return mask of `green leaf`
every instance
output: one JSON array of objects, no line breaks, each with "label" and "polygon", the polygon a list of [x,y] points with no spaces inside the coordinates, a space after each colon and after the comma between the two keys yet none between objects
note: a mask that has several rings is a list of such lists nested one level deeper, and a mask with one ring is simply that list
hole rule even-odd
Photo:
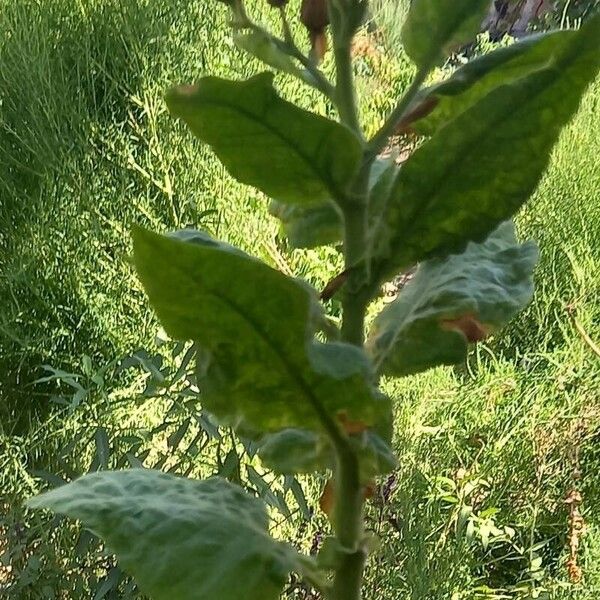
[{"label": "green leaf", "polygon": [[272,84],[272,73],[263,73],[244,81],[230,81],[214,77],[203,78],[198,85],[173,88],[167,95],[167,104],[172,114],[183,119],[198,138],[209,144],[234,178],[241,182],[255,187],[282,202],[308,204],[342,197],[358,169],[361,156],[361,142],[351,130],[340,124],[297,107],[278,96]]},{"label": "green leaf", "polygon": [[279,598],[289,571],[296,567],[292,550],[268,536],[268,519],[263,502],[248,495],[240,488],[219,478],[202,481],[181,478],[146,469],[134,469],[129,471],[103,472],[83,477],[70,484],[31,499],[27,504],[32,508],[46,508],[78,520],[104,540],[117,557],[122,567],[133,575],[143,592],[155,600],[236,600],[243,598],[254,600],[275,600]]},{"label": "green leaf", "polygon": [[[280,432],[265,436],[258,453],[265,466],[277,473],[288,475],[321,472],[333,469],[336,461],[333,449],[326,438],[313,432],[299,429],[286,429]],[[359,433],[351,435],[349,439],[359,458],[361,481],[366,482],[371,481],[373,477],[389,473],[398,465],[394,454],[388,443],[376,432],[369,428]]]},{"label": "green leaf", "polygon": [[364,352],[355,346],[339,343],[322,344],[313,338],[320,312],[315,291],[304,283],[288,277],[260,262],[217,242],[205,243],[188,243],[151,233],[138,228],[133,231],[135,264],[144,287],[167,333],[173,338],[196,341],[205,354],[198,370],[203,406],[225,423],[250,431],[273,432],[289,427],[322,430],[322,409],[333,419],[347,418],[371,425],[388,417],[390,410],[389,400],[379,396],[373,386],[372,367]]},{"label": "green leaf", "polygon": [[414,104],[413,110],[428,103],[434,110],[413,124],[412,128],[421,134],[431,136],[444,125],[481,100],[489,93],[500,86],[507,85],[533,72],[547,67],[552,58],[564,50],[576,33],[562,31],[532,36],[474,59],[455,71],[449,79],[423,90]]},{"label": "green leaf", "polygon": [[362,481],[366,483],[372,480],[374,476],[384,475],[394,470],[398,465],[396,457],[390,445],[385,441],[378,434],[371,430],[367,430],[359,436],[353,436],[351,440],[359,456],[360,476]]},{"label": "green leaf", "polygon": [[377,318],[368,339],[367,346],[380,372],[388,375],[403,376],[419,372],[436,366],[455,364],[465,359],[469,342],[475,342],[500,328],[530,302],[533,292],[533,271],[538,254],[534,243],[519,244],[516,240],[513,223],[505,222],[483,243],[470,243],[462,254],[449,256],[445,259],[433,259],[422,263],[414,277],[404,288],[397,299],[383,310]]},{"label": "green leaf", "polygon": [[307,520],[311,518],[312,514],[307,502],[306,497],[302,488],[300,484],[297,479],[288,477],[287,476],[286,480],[290,480],[286,485],[291,492],[302,514],[303,518]]},{"label": "green leaf", "polygon": [[405,23],[402,29],[402,39],[404,48],[409,57],[421,68],[430,68],[436,64],[466,43],[470,42],[481,29],[482,23],[490,5],[489,0],[413,0]]},{"label": "green leaf", "polygon": [[280,219],[282,231],[287,238],[291,246],[295,248],[311,248],[340,242],[343,237],[343,228],[342,219],[336,206],[331,202],[326,202],[308,206],[293,204],[287,204],[274,200],[270,203],[269,211],[272,215]]},{"label": "green leaf", "polygon": [[277,473],[284,474],[312,473],[326,470],[334,466],[334,457],[328,440],[321,435],[311,431],[296,429],[285,429],[279,432],[265,436],[259,449],[258,454],[265,466]]},{"label": "green leaf", "polygon": [[440,129],[403,164],[391,189],[386,215],[375,238],[379,243],[375,250],[373,270],[377,279],[383,280],[425,259],[461,251],[468,241],[481,241],[500,223],[511,217],[534,191],[548,164],[552,149],[563,127],[577,110],[582,95],[600,68],[600,16],[591,20],[577,32],[563,32],[569,38],[560,51],[549,57],[544,67],[496,88]]},{"label": "green leaf", "polygon": [[[270,213],[281,220],[283,233],[288,239],[291,246],[295,248],[309,248],[341,242],[343,238],[343,218],[341,213],[334,203],[330,201],[308,206],[292,205],[273,200],[268,208]],[[385,159],[377,159],[373,165],[370,176],[370,188],[372,195],[377,195],[375,189],[380,186],[379,181],[390,168],[390,164],[394,165],[393,160]],[[378,206],[372,198],[369,204],[373,215],[379,216]]]},{"label": "green leaf", "polygon": [[280,71],[301,77],[303,76],[301,71],[290,57],[278,48],[271,37],[265,32],[261,30],[253,30],[243,33],[234,33],[233,38],[235,44],[240,48],[266,64]]}]

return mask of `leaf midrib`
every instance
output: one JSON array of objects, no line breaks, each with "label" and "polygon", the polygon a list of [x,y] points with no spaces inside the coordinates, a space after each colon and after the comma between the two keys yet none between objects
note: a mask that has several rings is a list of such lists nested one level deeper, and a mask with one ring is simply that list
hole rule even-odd
[{"label": "leaf midrib", "polygon": [[[260,325],[243,310],[238,306],[236,302],[208,286],[203,286],[201,280],[195,279],[194,284],[227,306],[245,321],[255,332],[279,360],[288,376],[305,397],[317,415],[320,421],[323,423],[322,415],[325,409],[318,398],[312,391],[309,384],[305,381],[303,376],[297,372],[293,365],[287,358],[282,350],[273,342]],[[177,264],[172,265],[185,278],[189,278],[187,272]],[[203,248],[204,251],[210,252],[208,248]]]},{"label": "leaf midrib", "polygon": [[[238,113],[272,133],[276,137],[292,148],[297,155],[301,158],[303,163],[309,167],[308,170],[314,174],[318,180],[325,183],[325,188],[334,199],[342,190],[338,189],[336,183],[328,178],[327,173],[322,173],[315,165],[311,158],[279,130],[265,120],[237,105],[225,101],[221,101],[202,99],[201,103],[207,106],[214,106],[227,109]],[[274,92],[272,96],[268,101],[267,107],[275,104],[278,100],[283,103],[288,104],[285,100],[281,98]],[[290,105],[295,109],[302,112],[305,115],[310,115],[319,119],[324,119],[324,117],[304,110],[294,105]],[[327,130],[320,133],[320,140],[318,146],[322,144],[323,139],[328,136]],[[356,172],[359,160],[357,161],[355,167],[350,175],[349,180]],[[341,127],[345,127],[337,122],[331,121],[332,124]],[[267,110],[262,112],[266,117]],[[329,125],[330,120],[325,119]],[[333,130],[333,134],[338,133]]]},{"label": "leaf midrib", "polygon": [[[477,152],[478,146],[477,142],[485,137],[487,133],[505,119],[507,113],[514,114],[514,110],[507,104],[504,109],[497,118],[492,121],[488,121],[486,127],[481,129],[479,133],[472,141],[466,153],[462,157],[461,163],[471,157]],[[440,190],[445,189],[445,186],[441,187],[432,186],[432,192],[425,201],[418,204],[415,211],[410,218],[410,222],[413,222],[420,218],[424,212],[429,212],[434,201],[441,196]],[[523,104],[519,107],[519,112],[523,112],[527,106],[548,88],[556,83],[556,79],[549,79],[542,87],[539,93],[534,96],[529,96],[527,103]],[[402,231],[393,236],[391,244],[393,248],[398,246],[398,241],[406,237],[410,233],[410,229],[407,223],[402,229]],[[438,182],[447,180],[449,174],[456,169],[456,163],[450,163],[444,171],[436,179]],[[401,184],[402,173],[402,169],[398,172],[396,187]],[[463,117],[467,113],[476,108],[477,104],[468,109],[465,113],[461,113],[457,119]],[[540,74],[546,71],[552,71],[554,67],[550,66],[540,70]],[[492,90],[484,99],[488,98],[496,90]],[[455,123],[455,119],[447,125]],[[549,161],[549,155],[545,159]],[[443,131],[444,127],[439,132]]]}]

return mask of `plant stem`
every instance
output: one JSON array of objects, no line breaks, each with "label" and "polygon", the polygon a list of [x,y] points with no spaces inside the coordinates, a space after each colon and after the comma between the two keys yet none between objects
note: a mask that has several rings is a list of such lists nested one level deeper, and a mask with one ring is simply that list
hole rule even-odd
[{"label": "plant stem", "polygon": [[359,549],[358,551],[345,557],[336,573],[332,590],[330,595],[333,600],[361,600],[361,586],[365,561],[366,561],[366,554],[363,549]]},{"label": "plant stem", "polygon": [[334,47],[334,51],[336,66],[336,102],[339,112],[341,122],[345,124],[359,134],[361,130],[359,121],[354,87],[351,56],[350,53],[350,43]]},{"label": "plant stem", "polygon": [[[342,549],[340,563],[335,572],[333,586],[330,592],[329,600],[361,600],[361,586],[366,555],[363,545],[364,529],[364,491],[360,480],[359,461],[355,450],[349,443],[336,445],[337,462],[334,477],[334,497],[333,528]],[[342,299],[343,317],[341,336],[343,341],[362,347],[364,342],[364,325],[366,309],[369,298],[364,292],[368,277],[364,259],[367,246],[368,184],[370,166],[366,165],[353,183],[351,192],[340,204],[344,214],[344,249],[345,267],[349,274],[344,290]],[[328,5],[330,17],[336,67],[335,97],[341,122],[353,130],[360,138],[364,138],[358,115],[351,52],[351,44],[355,28],[350,17],[350,7],[329,0]]]},{"label": "plant stem", "polygon": [[[362,542],[364,534],[364,517],[363,512],[364,496],[360,478],[358,457],[354,449],[349,445],[337,448],[337,462],[334,480],[335,490],[334,513],[333,525],[339,543],[344,550],[340,564],[336,571],[330,596],[331,600],[361,600],[361,586],[366,555]],[[344,208],[345,237],[344,242],[345,264],[350,274],[344,289],[342,304],[343,310],[342,338],[345,342],[361,346],[364,342],[364,325],[366,309],[369,298],[364,292],[366,282],[366,270],[356,265],[364,264],[363,260],[367,243],[367,202],[368,170],[355,182],[356,192],[352,198],[348,198]]]},{"label": "plant stem", "polygon": [[351,54],[351,45],[354,32],[350,30],[347,17],[341,8],[330,1],[329,6],[336,70],[336,83],[335,88],[336,100],[340,121],[349,127],[362,138],[362,130],[359,122]]},{"label": "plant stem", "polygon": [[255,32],[270,38],[280,51],[297,60],[304,67],[310,78],[304,75],[299,77],[303,82],[307,83],[315,88],[325,95],[329,100],[335,104],[336,100],[336,95],[334,87],[320,69],[299,49],[294,40],[286,18],[284,11],[281,11],[283,21],[284,35],[284,40],[272,34],[249,18],[244,12],[242,20],[235,25],[235,29],[249,29]]},{"label": "plant stem", "polygon": [[342,303],[343,312],[342,333],[342,339],[347,342],[361,347],[364,342],[364,321],[368,299],[362,292],[365,283],[366,274],[363,268],[356,266],[361,263],[365,253],[367,229],[367,211],[366,202],[355,205],[347,206],[344,211],[345,231],[344,247],[345,259],[345,266],[349,271],[349,276],[343,292]]},{"label": "plant stem", "polygon": [[360,600],[362,576],[366,555],[364,550],[361,546],[364,530],[363,521],[363,491],[360,483],[358,458],[352,449],[346,453],[340,454],[338,458],[337,479],[335,483],[335,503],[334,526],[338,541],[344,550],[340,565],[336,571],[331,596],[331,600]]}]

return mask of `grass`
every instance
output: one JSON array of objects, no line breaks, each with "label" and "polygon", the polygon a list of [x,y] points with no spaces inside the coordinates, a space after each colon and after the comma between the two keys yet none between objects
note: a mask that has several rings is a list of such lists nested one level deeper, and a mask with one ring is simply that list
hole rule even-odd
[{"label": "grass", "polygon": [[[166,114],[161,95],[171,83],[191,81],[208,72],[237,78],[257,71],[257,64],[239,56],[226,33],[220,5],[196,0],[90,0],[50,2],[0,0],[0,460],[0,507],[0,591],[9,579],[8,598],[95,597],[137,597],[97,546],[82,543],[79,530],[22,511],[20,502],[46,484],[32,473],[39,470],[67,477],[93,467],[106,432],[115,467],[134,443],[126,438],[142,433],[153,464],[182,469],[180,452],[166,442],[188,418],[184,403],[171,404],[160,386],[143,393],[152,380],[148,375],[101,369],[114,359],[144,346],[154,353],[157,328],[128,261],[130,226],[135,222],[157,230],[200,225],[291,274],[305,277],[319,288],[336,272],[340,261],[334,250],[289,251],[259,194],[230,180],[214,157]],[[397,447],[403,459],[383,498],[373,504],[369,524],[383,537],[380,551],[372,558],[366,591],[392,599],[533,598],[592,600],[600,594],[600,452],[599,359],[581,334],[600,340],[600,173],[595,162],[600,149],[600,82],[587,95],[577,118],[561,138],[546,178],[518,221],[520,235],[538,240],[542,251],[535,302],[503,335],[480,347],[462,369],[442,369],[389,386],[397,400]],[[356,49],[363,118],[370,132],[410,77],[411,67],[399,51],[387,23],[396,23],[402,7],[383,2],[374,15],[384,30],[383,42],[364,37]],[[565,569],[568,511],[563,498],[572,487],[581,491],[587,531],[578,554],[585,577],[581,585],[570,585]],[[58,409],[47,401],[52,393],[72,398],[76,389],[51,381],[34,385],[45,363],[77,373],[86,393],[79,407]],[[277,80],[285,96],[327,115],[332,107],[285,76]],[[296,517],[285,526],[306,549],[324,525],[318,517],[303,521]],[[313,508],[318,494],[318,482],[305,486]],[[190,428],[183,438],[187,449],[198,429]],[[198,473],[216,468],[193,459]],[[79,541],[80,556],[70,549]]]}]

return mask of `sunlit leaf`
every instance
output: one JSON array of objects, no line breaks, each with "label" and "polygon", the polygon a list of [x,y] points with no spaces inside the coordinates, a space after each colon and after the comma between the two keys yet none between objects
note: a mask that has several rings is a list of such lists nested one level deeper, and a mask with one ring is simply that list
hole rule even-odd
[{"label": "sunlit leaf", "polygon": [[379,231],[375,233],[376,246],[373,271],[378,280],[384,280],[425,259],[461,251],[468,241],[481,241],[503,221],[511,217],[534,191],[548,164],[552,149],[563,127],[577,110],[582,95],[600,68],[600,16],[591,20],[577,32],[564,32],[568,37],[561,49],[549,57],[545,66],[505,85],[499,85],[440,129],[403,164],[391,189],[387,210]]},{"label": "sunlit leaf", "polygon": [[203,406],[225,423],[244,428],[245,435],[251,436],[253,432],[276,431],[289,427],[322,430],[321,406],[334,421],[343,416],[372,425],[389,415],[390,403],[372,388],[372,368],[364,352],[357,347],[341,343],[320,343],[313,338],[320,315],[316,292],[300,281],[290,278],[241,252],[215,241],[188,243],[136,229],[134,233],[135,264],[151,302],[168,334],[175,339],[192,339],[202,348],[204,356],[198,367],[198,384],[201,390]]},{"label": "sunlit leaf", "polygon": [[209,144],[231,174],[241,182],[256,187],[268,195],[282,202],[308,204],[341,197],[358,169],[361,155],[361,142],[354,133],[343,125],[300,108],[282,99],[272,86],[272,73],[263,73],[245,81],[231,81],[214,77],[203,78],[197,85],[173,88],[168,94],[167,103],[171,112],[185,121],[197,137]]},{"label": "sunlit leaf", "polygon": [[28,503],[31,508],[46,508],[78,520],[104,540],[117,557],[121,566],[135,578],[142,591],[155,600],[238,600],[242,598],[253,600],[275,600],[279,598],[289,571],[295,567],[294,552],[268,535],[268,519],[263,502],[248,495],[242,489],[219,478],[213,478],[203,481],[185,479],[146,469],[134,469],[127,471],[96,473],[32,499]]},{"label": "sunlit leaf", "polygon": [[533,72],[547,67],[556,55],[563,51],[571,42],[571,38],[577,34],[573,31],[562,31],[531,36],[512,44],[471,60],[455,71],[449,79],[425,89],[415,102],[414,107],[428,103],[432,111],[412,125],[413,129],[424,135],[433,135],[438,129],[481,100],[489,93],[500,86],[509,84]]},{"label": "sunlit leaf", "polygon": [[241,49],[247,52],[264,63],[278,70],[302,77],[302,73],[291,58],[277,47],[272,38],[267,33],[260,30],[251,30],[234,33],[233,39],[235,44]]},{"label": "sunlit leaf", "polygon": [[402,38],[404,49],[413,61],[420,67],[431,67],[466,43],[472,41],[475,36],[481,29],[482,23],[490,5],[489,0],[413,0],[405,23],[402,29]]},{"label": "sunlit leaf", "polygon": [[367,345],[380,372],[390,375],[401,376],[412,374],[437,366],[455,364],[465,359],[469,343],[483,339],[504,325],[531,300],[533,292],[533,271],[538,255],[536,246],[531,243],[519,244],[516,240],[512,223],[503,223],[484,243],[470,243],[462,254],[452,255],[444,259],[432,259],[421,264],[415,276],[403,289],[397,299],[383,310],[374,323]]}]

